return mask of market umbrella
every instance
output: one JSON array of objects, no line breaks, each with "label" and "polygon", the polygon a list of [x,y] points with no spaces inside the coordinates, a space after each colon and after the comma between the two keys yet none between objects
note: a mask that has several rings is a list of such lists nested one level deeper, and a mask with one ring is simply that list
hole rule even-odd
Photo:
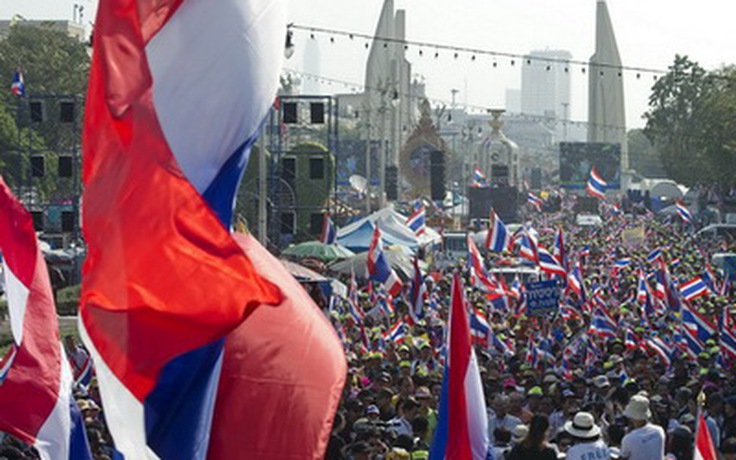
[{"label": "market umbrella", "polygon": [[287,256],[291,258],[298,259],[310,257],[325,261],[332,261],[349,258],[355,255],[353,252],[346,248],[337,244],[325,244],[319,241],[310,241],[291,246],[283,251],[282,255]]},{"label": "market umbrella", "polygon": [[[328,268],[332,271],[339,274],[348,275],[353,271],[357,277],[364,278],[368,278],[367,262],[368,252],[363,252],[348,259],[330,264]],[[413,263],[412,258],[404,254],[400,251],[386,249],[384,253],[389,263],[394,269],[403,281],[410,279],[413,273]],[[419,261],[419,265],[422,270],[426,270],[427,265],[424,261]]]}]

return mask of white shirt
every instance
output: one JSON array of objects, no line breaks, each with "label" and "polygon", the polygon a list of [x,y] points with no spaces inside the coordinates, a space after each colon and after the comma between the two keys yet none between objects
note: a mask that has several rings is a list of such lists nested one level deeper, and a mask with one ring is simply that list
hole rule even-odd
[{"label": "white shirt", "polygon": [[496,428],[503,428],[513,433],[513,429],[519,425],[523,422],[517,417],[510,414],[506,414],[503,418],[498,418],[495,412],[491,408],[488,411],[488,431],[490,439],[495,442],[495,439],[493,434]]},{"label": "white shirt", "polygon": [[599,439],[598,440],[591,442],[578,443],[568,449],[566,456],[566,460],[609,460],[610,456],[610,452],[608,447],[603,440]]},{"label": "white shirt", "polygon": [[630,460],[662,460],[664,456],[665,435],[663,429],[659,426],[648,423],[644,426],[634,430],[627,434],[622,440],[621,453],[621,457]]}]

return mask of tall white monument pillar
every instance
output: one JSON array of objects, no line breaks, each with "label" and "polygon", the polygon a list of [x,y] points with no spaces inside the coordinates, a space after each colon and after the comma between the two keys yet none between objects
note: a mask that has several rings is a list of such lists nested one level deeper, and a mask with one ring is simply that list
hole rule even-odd
[{"label": "tall white monument pillar", "polygon": [[627,187],[623,176],[628,176],[629,164],[626,130],[622,64],[606,2],[602,0],[597,0],[596,33],[596,50],[589,62],[589,95],[588,142],[620,143],[621,147],[621,160],[622,188]]}]

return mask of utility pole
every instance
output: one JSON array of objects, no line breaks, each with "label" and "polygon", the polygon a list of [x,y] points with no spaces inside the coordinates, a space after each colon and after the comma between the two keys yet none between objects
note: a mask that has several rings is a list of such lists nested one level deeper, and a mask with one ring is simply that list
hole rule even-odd
[{"label": "utility pole", "polygon": [[365,163],[366,165],[365,173],[366,179],[366,184],[365,188],[366,200],[365,204],[366,208],[366,215],[370,215],[371,211],[371,201],[370,197],[371,187],[371,163],[370,159],[371,155],[370,134],[370,112],[369,105],[366,103],[364,111],[364,120],[366,131]]},{"label": "utility pole", "polygon": [[267,159],[265,145],[265,129],[263,129],[260,134],[258,142],[258,223],[257,228],[259,241],[265,248],[267,244],[267,181]]}]

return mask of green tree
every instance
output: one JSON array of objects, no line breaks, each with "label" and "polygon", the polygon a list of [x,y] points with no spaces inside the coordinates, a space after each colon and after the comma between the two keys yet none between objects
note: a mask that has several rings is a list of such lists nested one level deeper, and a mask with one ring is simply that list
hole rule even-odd
[{"label": "green tree", "polygon": [[637,172],[647,178],[664,178],[668,176],[663,165],[658,151],[647,137],[642,129],[632,129],[627,134],[630,163],[631,167]]},{"label": "green tree", "polygon": [[733,184],[736,176],[736,99],[736,73],[732,67],[709,73],[687,57],[677,56],[667,74],[654,84],[649,103],[650,109],[645,115],[647,122],[644,132],[659,152],[665,169],[670,177],[676,181],[689,186],[700,184],[718,184],[722,187]]},{"label": "green tree", "polygon": [[[0,162],[3,166],[3,173],[11,184],[33,185],[40,199],[64,198],[71,193],[71,181],[58,181],[56,175],[56,165],[60,154],[72,154],[78,152],[80,143],[82,102],[86,89],[90,60],[87,45],[53,27],[51,23],[38,26],[19,23],[11,27],[6,37],[0,41],[0,77],[6,90],[17,69],[23,70],[27,97],[20,99],[12,95],[9,90],[0,92]],[[28,175],[30,156],[36,154],[44,155],[46,159],[46,177],[30,179]],[[76,123],[62,123],[59,119],[61,100],[70,101],[75,98]],[[42,100],[47,120],[41,123],[31,123],[29,100]]]}]

